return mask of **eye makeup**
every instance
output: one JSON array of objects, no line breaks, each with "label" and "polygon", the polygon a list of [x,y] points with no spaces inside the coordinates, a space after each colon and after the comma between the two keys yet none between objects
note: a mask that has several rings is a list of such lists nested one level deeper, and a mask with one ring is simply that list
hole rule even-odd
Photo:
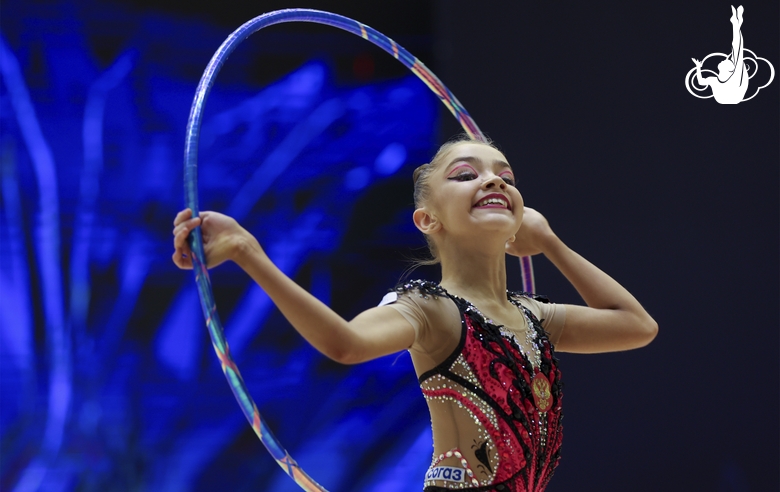
[{"label": "eye makeup", "polygon": [[498,176],[507,181],[512,185],[516,184],[515,183],[515,179],[513,173],[510,171],[505,171],[501,173]]},{"label": "eye makeup", "polygon": [[475,176],[478,175],[477,171],[471,166],[467,164],[463,164],[461,165],[456,167],[449,173],[448,178],[454,177],[455,176],[460,172],[464,170],[468,170],[472,172]]}]

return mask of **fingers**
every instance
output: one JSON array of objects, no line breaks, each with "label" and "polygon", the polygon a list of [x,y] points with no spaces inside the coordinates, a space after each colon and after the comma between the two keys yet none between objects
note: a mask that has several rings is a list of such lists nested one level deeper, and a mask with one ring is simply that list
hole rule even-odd
[{"label": "fingers", "polygon": [[187,242],[187,237],[191,231],[191,230],[186,227],[182,227],[174,236],[174,248],[175,250],[172,258],[177,267],[181,269],[192,269],[191,251]]},{"label": "fingers", "polygon": [[193,268],[191,259],[188,254],[188,256],[184,256],[180,251],[181,250],[177,250],[172,254],[172,259],[174,263],[179,269],[190,270]]},{"label": "fingers", "polygon": [[188,208],[179,212],[176,216],[174,220],[174,226],[176,226],[192,217],[192,210]]},{"label": "fingers", "polygon": [[186,240],[190,232],[194,229],[197,224],[193,222],[187,222],[176,227],[173,232],[174,236],[174,248],[188,248]]},{"label": "fingers", "polygon": [[201,217],[196,217],[194,218],[188,219],[184,221],[179,223],[174,227],[173,231],[173,235],[176,236],[180,232],[184,230],[190,231],[196,227],[201,224]]},{"label": "fingers", "polygon": [[178,213],[174,221],[174,227],[173,231],[174,239],[174,252],[172,256],[172,260],[177,267],[181,269],[192,269],[192,254],[187,241],[187,237],[194,228],[201,224],[201,217],[192,218],[192,212],[189,208]]}]

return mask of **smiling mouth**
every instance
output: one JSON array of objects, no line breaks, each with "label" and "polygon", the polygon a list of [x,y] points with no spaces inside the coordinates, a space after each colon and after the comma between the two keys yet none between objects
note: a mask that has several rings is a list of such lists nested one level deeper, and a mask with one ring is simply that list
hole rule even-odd
[{"label": "smiling mouth", "polygon": [[501,208],[511,210],[508,201],[504,197],[497,195],[491,195],[480,200],[474,207],[477,208]]}]

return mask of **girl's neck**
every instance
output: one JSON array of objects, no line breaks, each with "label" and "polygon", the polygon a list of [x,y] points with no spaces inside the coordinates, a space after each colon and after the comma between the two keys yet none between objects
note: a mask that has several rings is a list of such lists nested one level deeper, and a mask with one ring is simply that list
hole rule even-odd
[{"label": "girl's neck", "polygon": [[506,291],[506,271],[505,254],[502,250],[499,254],[490,254],[476,251],[460,252],[440,250],[442,273],[441,285],[452,294],[469,300],[477,304],[494,303],[503,304],[507,302]]}]

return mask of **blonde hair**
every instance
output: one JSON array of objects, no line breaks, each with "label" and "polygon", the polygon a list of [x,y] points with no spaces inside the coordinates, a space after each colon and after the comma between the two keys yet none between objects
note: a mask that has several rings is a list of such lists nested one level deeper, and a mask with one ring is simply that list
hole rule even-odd
[{"label": "blonde hair", "polygon": [[[496,146],[489,140],[479,140],[471,137],[465,134],[460,134],[443,144],[438,150],[429,163],[423,164],[416,168],[413,174],[414,188],[413,196],[415,209],[421,208],[430,195],[430,187],[428,183],[428,179],[431,173],[443,162],[446,154],[456,146],[461,144],[474,143],[486,145],[498,150]],[[440,259],[437,254],[435,245],[428,235],[424,234],[431,258],[415,260],[414,267],[426,265],[434,265],[440,263]]]}]

